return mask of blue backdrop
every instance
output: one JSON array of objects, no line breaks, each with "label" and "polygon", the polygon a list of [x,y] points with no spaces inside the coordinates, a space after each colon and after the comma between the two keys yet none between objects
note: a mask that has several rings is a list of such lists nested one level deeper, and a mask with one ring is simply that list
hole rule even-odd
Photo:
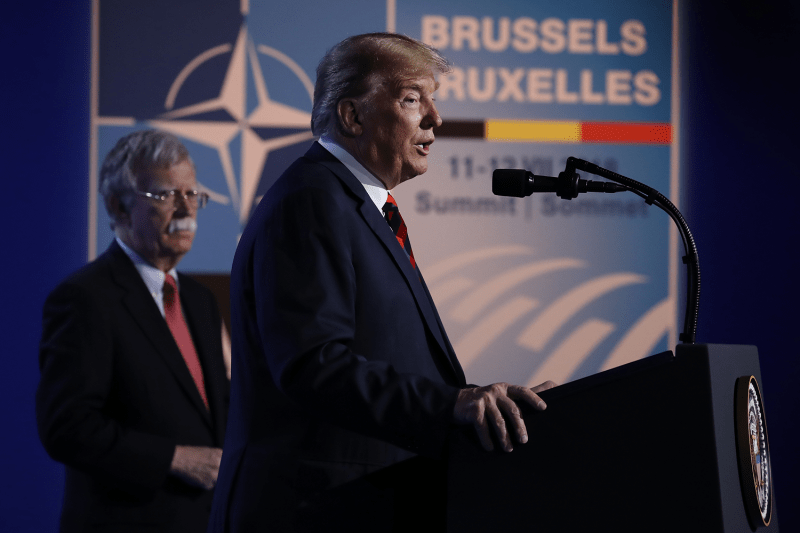
[{"label": "blue backdrop", "polygon": [[[793,311],[798,300],[797,268],[798,216],[790,185],[798,172],[793,163],[799,109],[784,70],[800,61],[798,10],[787,1],[769,0],[753,4],[744,1],[681,6],[682,98],[681,134],[683,207],[698,244],[703,275],[698,342],[756,344],[759,348],[777,491],[776,502],[783,531],[800,530],[800,516],[789,506],[798,500],[797,404],[791,388],[799,378],[797,311]],[[61,501],[63,471],[45,455],[36,435],[32,398],[38,378],[37,351],[43,299],[57,282],[85,262],[87,254],[87,211],[89,160],[90,2],[46,2],[6,7],[0,19],[0,37],[3,45],[2,180],[5,205],[0,223],[4,231],[2,290],[3,303],[0,307],[6,367],[0,382],[0,403],[3,407],[2,484],[0,495],[0,530],[18,532],[55,531]]]}]

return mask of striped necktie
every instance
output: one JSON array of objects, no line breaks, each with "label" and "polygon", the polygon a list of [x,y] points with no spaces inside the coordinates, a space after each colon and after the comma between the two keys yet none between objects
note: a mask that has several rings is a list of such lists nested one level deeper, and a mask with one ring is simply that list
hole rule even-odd
[{"label": "striped necktie", "polygon": [[390,193],[383,207],[384,216],[397,239],[409,258],[412,266],[416,271],[417,267],[408,236],[407,228],[400,213],[396,201]]}]

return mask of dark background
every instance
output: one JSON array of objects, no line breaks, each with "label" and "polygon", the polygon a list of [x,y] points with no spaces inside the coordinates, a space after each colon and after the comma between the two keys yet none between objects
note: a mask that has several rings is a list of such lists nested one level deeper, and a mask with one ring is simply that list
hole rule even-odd
[{"label": "dark background", "polygon": [[[795,198],[799,164],[796,160],[799,121],[800,9],[787,0],[731,0],[727,2],[681,2],[681,124],[682,208],[697,241],[703,278],[697,341],[702,343],[753,344],[759,348],[780,526],[784,532],[800,531],[798,476],[798,403],[792,389],[800,380],[798,305],[798,211]],[[87,226],[90,94],[90,1],[71,1],[15,2],[0,11],[2,53],[0,166],[3,234],[0,241],[2,353],[3,369],[0,384],[0,403],[3,415],[0,478],[0,530],[11,532],[55,532],[62,495],[63,469],[47,457],[36,435],[33,398],[38,377],[37,354],[43,300],[56,283],[87,260]]]}]

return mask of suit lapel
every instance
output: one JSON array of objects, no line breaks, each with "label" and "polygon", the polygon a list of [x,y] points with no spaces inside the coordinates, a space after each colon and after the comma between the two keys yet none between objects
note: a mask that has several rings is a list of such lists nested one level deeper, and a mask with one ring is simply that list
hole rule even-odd
[{"label": "suit lapel", "polygon": [[181,388],[198,411],[202,413],[205,421],[211,426],[211,419],[188,369],[181,353],[165,321],[152,297],[148,292],[145,284],[132,262],[121,248],[114,242],[110,250],[114,264],[111,270],[112,279],[125,291],[122,300],[131,317],[131,321],[139,327],[142,333],[151,343],[154,353],[158,355],[170,370]]},{"label": "suit lapel", "polygon": [[448,360],[458,380],[464,381],[463,371],[446,336],[432,300],[421,278],[411,264],[407,255],[400,245],[388,224],[367,194],[363,186],[344,164],[337,159],[318,143],[314,143],[307,153],[307,157],[325,166],[337,175],[345,187],[362,201],[358,207],[363,219],[391,256],[410,288],[428,329],[434,337]]},{"label": "suit lapel", "polygon": [[427,299],[430,302],[431,308],[437,324],[443,333],[443,339],[447,347],[445,351],[449,359],[457,378],[458,383],[462,385],[466,385],[466,378],[462,367],[449,340],[442,322],[426,284],[420,272],[419,279]]}]

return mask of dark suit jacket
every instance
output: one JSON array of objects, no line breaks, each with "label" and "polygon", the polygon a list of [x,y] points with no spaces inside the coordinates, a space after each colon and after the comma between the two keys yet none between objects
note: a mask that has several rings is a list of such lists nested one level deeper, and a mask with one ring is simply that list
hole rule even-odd
[{"label": "dark suit jacket", "polygon": [[206,409],[167,325],[131,260],[115,242],[105,253],[60,284],[46,299],[40,355],[41,380],[35,397],[40,438],[51,457],[67,466],[64,504],[61,521],[61,531],[134,531],[204,532],[210,507],[211,492],[195,488],[167,474],[176,444],[222,447],[230,388],[223,363],[220,330],[221,319],[212,293],[190,278],[179,274],[180,300],[202,364],[211,411]]},{"label": "dark suit jacket", "polygon": [[[357,530],[356,518],[387,503],[370,500],[378,488],[352,484],[366,475],[419,454],[440,458],[459,388],[465,385],[464,376],[422,278],[417,275],[388,225],[358,180],[330,153],[317,143],[290,167],[261,200],[241,238],[235,256],[231,280],[233,359],[231,414],[210,527],[211,532],[283,531],[302,530],[322,526],[327,530]],[[393,519],[380,511],[384,524],[367,524],[367,530],[378,531]],[[344,497],[325,500],[346,482]],[[391,503],[392,481],[384,484]]]}]

